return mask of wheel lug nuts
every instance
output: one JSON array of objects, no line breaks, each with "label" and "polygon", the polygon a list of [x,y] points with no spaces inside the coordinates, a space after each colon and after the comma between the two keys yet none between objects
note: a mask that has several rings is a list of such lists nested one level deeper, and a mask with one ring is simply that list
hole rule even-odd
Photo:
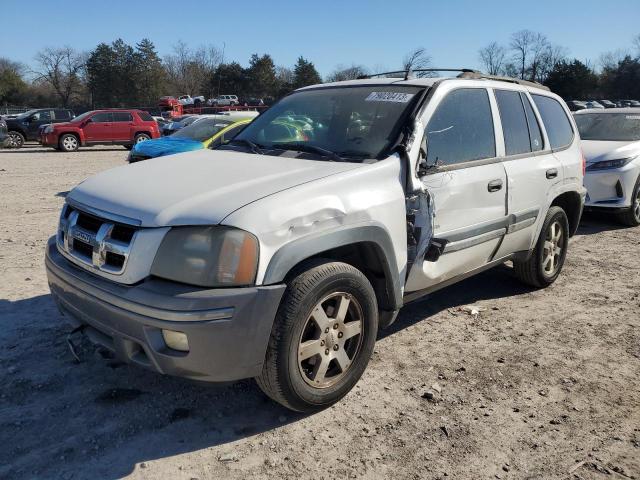
[{"label": "wheel lug nuts", "polygon": [[324,346],[325,345],[325,341],[323,339],[321,342],[321,346]]},{"label": "wheel lug nuts", "polygon": [[338,333],[338,338],[342,338],[343,337],[343,333],[341,332]]},{"label": "wheel lug nuts", "polygon": [[328,327],[325,329],[325,333],[328,333],[329,332],[329,328]]},{"label": "wheel lug nuts", "polygon": [[333,350],[337,351],[339,348],[339,347],[336,343],[333,347]]},{"label": "wheel lug nuts", "polygon": [[325,349],[325,355],[328,355],[330,351],[329,349]]},{"label": "wheel lug nuts", "polygon": [[338,329],[339,326],[337,322],[336,324],[334,324],[333,328],[336,329]]}]

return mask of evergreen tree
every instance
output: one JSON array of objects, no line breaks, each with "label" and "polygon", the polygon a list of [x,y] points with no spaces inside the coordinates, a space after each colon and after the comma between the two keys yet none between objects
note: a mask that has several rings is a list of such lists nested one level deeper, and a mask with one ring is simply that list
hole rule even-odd
[{"label": "evergreen tree", "polygon": [[317,84],[323,82],[313,63],[300,56],[294,68],[294,76],[293,85],[294,89],[310,85]]}]

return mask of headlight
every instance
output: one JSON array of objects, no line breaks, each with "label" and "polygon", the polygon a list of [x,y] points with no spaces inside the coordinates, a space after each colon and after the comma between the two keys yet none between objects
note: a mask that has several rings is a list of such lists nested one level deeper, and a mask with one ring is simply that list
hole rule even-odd
[{"label": "headlight", "polygon": [[610,160],[597,162],[592,164],[588,165],[586,170],[589,171],[608,169],[620,168],[624,166],[630,162],[635,158],[630,156],[630,158],[626,158]]},{"label": "headlight", "polygon": [[171,229],[164,238],[157,253],[150,274],[169,280],[205,287],[247,286],[254,283],[257,269],[259,248],[257,239],[249,233],[238,229],[220,226],[210,227],[176,227]]},{"label": "headlight", "polygon": [[49,125],[45,127],[43,131],[45,135],[53,132],[53,126],[51,125]]}]

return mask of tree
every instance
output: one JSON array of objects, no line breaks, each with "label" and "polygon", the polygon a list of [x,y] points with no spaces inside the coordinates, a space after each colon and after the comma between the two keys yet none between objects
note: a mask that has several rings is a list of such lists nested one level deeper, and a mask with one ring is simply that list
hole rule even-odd
[{"label": "tree", "polygon": [[503,66],[505,62],[507,53],[505,48],[496,42],[493,42],[479,50],[479,56],[486,72],[491,75],[499,75],[503,73]]},{"label": "tree", "polygon": [[292,73],[294,73],[293,84],[294,89],[323,82],[313,63],[300,56],[297,61]]},{"label": "tree", "polygon": [[[431,67],[431,58],[423,47],[419,47],[408,53],[403,60],[403,70],[409,70],[426,69]],[[433,72],[417,72],[416,77],[429,77],[433,76]]]},{"label": "tree", "polygon": [[23,78],[24,68],[21,64],[17,63],[5,58],[0,58],[0,104],[21,104],[25,99],[27,94],[28,86]]},{"label": "tree", "polygon": [[365,66],[353,64],[349,67],[342,65],[338,65],[334,71],[327,77],[326,82],[332,82],[341,81],[358,79],[358,78],[369,74],[368,70]]},{"label": "tree", "polygon": [[81,75],[85,62],[84,56],[79,53],[69,46],[60,48],[47,48],[39,52],[35,58],[38,68],[35,72],[36,79],[48,83],[54,90],[59,100],[60,104],[64,107],[69,107],[73,97],[81,92],[83,86],[81,80]]},{"label": "tree", "polygon": [[148,39],[144,38],[136,45],[137,83],[139,86],[139,91],[138,102],[144,106],[150,106],[155,104],[160,97],[164,94],[166,87],[166,74],[160,58],[156,52],[154,44]]},{"label": "tree", "polygon": [[636,52],[636,56],[639,57],[640,57],[640,34],[639,34],[635,36],[632,42]]},{"label": "tree", "polygon": [[596,75],[588,66],[576,59],[570,62],[563,60],[556,64],[548,75],[545,84],[554,92],[567,100],[574,99],[578,99],[593,98],[598,86],[598,79]]},{"label": "tree", "polygon": [[209,90],[214,93],[210,96],[214,97],[223,94],[234,94],[240,96],[245,96],[247,91],[247,74],[240,64],[236,62],[225,64],[220,64],[211,78]]},{"label": "tree", "polygon": [[277,86],[275,65],[271,56],[267,54],[260,56],[256,53],[251,56],[249,68],[246,71],[249,83],[247,92],[253,96],[263,98],[275,96]]},{"label": "tree", "polygon": [[640,98],[640,59],[627,56],[619,62],[616,66],[607,68],[603,70],[601,78],[601,84],[604,92],[611,98]]},{"label": "tree", "polygon": [[205,93],[212,97],[213,91],[204,91],[211,87],[214,74],[222,59],[222,54],[214,45],[202,46],[195,50],[190,49],[184,42],[180,41],[173,47],[174,53],[164,58],[168,82],[170,87],[176,95],[184,94],[197,95]]}]

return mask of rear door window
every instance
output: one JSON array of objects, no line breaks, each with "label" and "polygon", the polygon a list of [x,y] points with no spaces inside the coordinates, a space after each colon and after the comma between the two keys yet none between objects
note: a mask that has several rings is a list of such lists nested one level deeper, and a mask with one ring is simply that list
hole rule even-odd
[{"label": "rear door window", "polygon": [[573,141],[574,135],[573,129],[564,109],[558,101],[553,98],[542,95],[534,95],[532,97],[539,111],[549,139],[550,145],[553,150],[562,148],[568,146]]},{"label": "rear door window", "polygon": [[113,121],[116,122],[132,122],[133,120],[132,114],[128,112],[113,112]]},{"label": "rear door window", "polygon": [[56,120],[67,120],[71,119],[70,111],[66,110],[57,109],[55,110],[54,111],[54,116]]},{"label": "rear door window", "polygon": [[524,105],[528,124],[529,128],[529,132],[532,152],[539,151],[543,149],[544,145],[541,129],[532,107],[528,98],[525,94],[521,93],[521,97]]},{"label": "rear door window", "polygon": [[427,162],[436,165],[453,165],[475,160],[496,157],[495,140],[492,113],[487,90],[475,88],[464,88],[453,91],[446,96],[439,105],[429,121],[426,129],[427,141]]},{"label": "rear door window", "polygon": [[531,148],[528,125],[524,107],[519,92],[506,90],[496,90],[495,94],[499,110],[502,126],[505,145],[505,151],[507,156],[530,152]]}]

